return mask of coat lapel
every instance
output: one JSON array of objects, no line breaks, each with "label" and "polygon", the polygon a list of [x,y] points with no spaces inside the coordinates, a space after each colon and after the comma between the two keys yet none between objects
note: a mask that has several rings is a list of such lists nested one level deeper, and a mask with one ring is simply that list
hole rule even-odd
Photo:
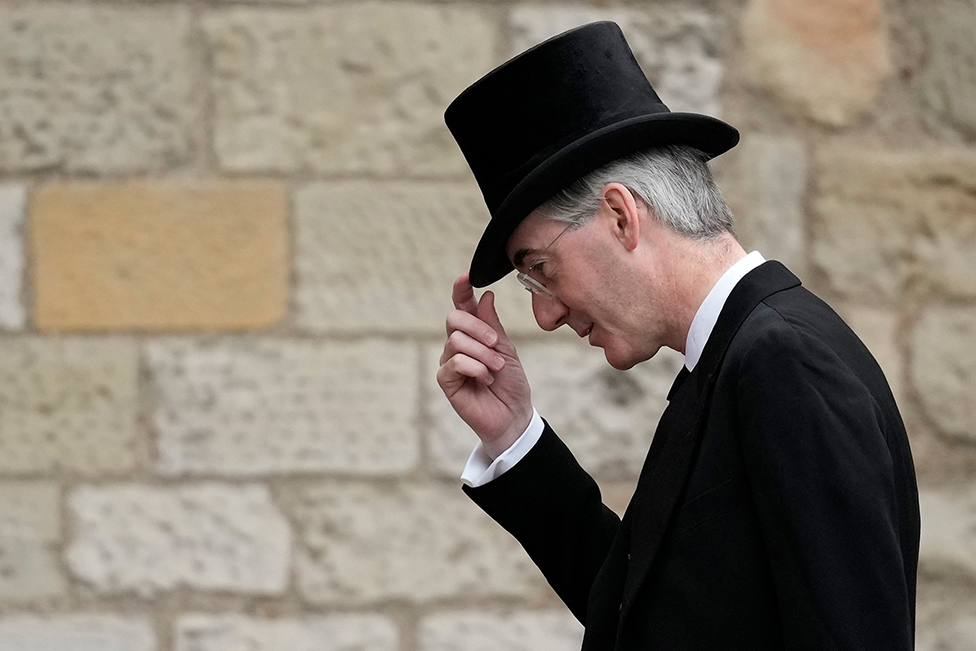
[{"label": "coat lapel", "polygon": [[799,285],[800,281],[779,262],[767,262],[746,275],[734,288],[723,308],[694,371],[688,374],[682,369],[669,394],[669,405],[660,420],[628,511],[632,519],[632,533],[630,543],[630,563],[625,582],[620,611],[620,623],[626,618],[633,601],[653,562],[694,463],[701,439],[703,421],[719,367],[730,342],[746,318],[760,302],[772,294]]}]

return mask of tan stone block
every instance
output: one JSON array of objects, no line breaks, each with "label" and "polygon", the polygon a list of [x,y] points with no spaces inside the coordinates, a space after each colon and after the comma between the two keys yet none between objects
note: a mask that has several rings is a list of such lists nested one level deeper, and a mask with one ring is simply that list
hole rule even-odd
[{"label": "tan stone block", "polygon": [[976,385],[976,307],[935,307],[929,309],[919,321],[913,334],[912,379],[924,411],[944,434],[976,442],[976,402],[973,398]]},{"label": "tan stone block", "polygon": [[395,651],[399,649],[397,628],[390,619],[381,615],[352,613],[296,618],[259,618],[233,614],[214,615],[198,614],[181,615],[176,623],[174,651]]},{"label": "tan stone block", "polygon": [[742,36],[745,54],[745,74],[750,83],[773,94],[800,115],[833,126],[847,125],[872,106],[890,71],[890,66],[881,0],[751,0],[743,15]]},{"label": "tan stone block", "polygon": [[847,298],[874,304],[898,304],[906,292],[944,294],[957,297],[976,297],[976,155],[962,151],[927,153],[834,150],[823,151],[818,157],[818,178],[812,225],[812,264],[821,272],[831,290]]},{"label": "tan stone block", "polygon": [[640,8],[590,7],[575,5],[515,6],[510,13],[509,20],[511,27],[510,52],[513,56],[550,37],[583,24],[603,20],[611,20],[619,24],[640,65],[663,101],[673,111],[690,111],[716,116],[721,115],[720,89],[724,68],[722,57],[723,42],[721,21],[713,15],[701,10],[645,2]]},{"label": "tan stone block", "polygon": [[202,111],[205,94],[196,87],[197,71],[204,63],[194,56],[190,11],[185,5],[122,7],[83,3],[6,3],[0,9],[0,145],[0,172],[62,169],[69,172],[116,173],[166,169],[186,162],[191,157],[193,124]]},{"label": "tan stone block", "polygon": [[0,619],[0,649],[23,651],[57,650],[62,651],[154,651],[158,649],[153,624],[149,617],[127,617],[105,614],[56,614],[43,617],[35,615],[12,615]]},{"label": "tan stone block", "polygon": [[922,522],[919,561],[920,572],[950,576],[976,577],[976,491],[973,485],[951,489],[922,489],[919,493],[919,502]]},{"label": "tan stone block", "polygon": [[64,593],[66,583],[60,573],[57,559],[53,544],[59,541],[61,533],[60,520],[59,489],[57,485],[49,482],[0,483],[0,599],[22,601]]},{"label": "tan stone block", "polygon": [[414,344],[384,341],[328,342],[273,340],[227,340],[216,346],[176,340],[151,342],[146,353],[160,401],[152,419],[158,434],[158,469],[167,474],[192,474],[251,475],[298,472],[344,472],[368,475],[404,473],[416,467],[419,459],[417,353]]},{"label": "tan stone block", "polygon": [[925,45],[924,55],[918,63],[917,80],[922,105],[919,115],[924,122],[939,132],[948,126],[969,139],[976,137],[976,50],[973,46],[973,35],[976,31],[976,4],[969,0],[927,0],[923,3],[912,0],[902,0],[901,7],[905,13],[909,28],[917,31]]},{"label": "tan stone block", "polygon": [[23,233],[26,192],[23,186],[3,183],[0,187],[0,328],[11,329],[22,329],[26,323],[26,312],[21,301],[21,293],[24,281],[25,254]]},{"label": "tan stone block", "polygon": [[569,611],[522,611],[512,615],[494,615],[481,612],[467,612],[435,614],[421,621],[419,651],[495,651],[502,648],[508,651],[574,651],[579,649],[582,641],[583,627]]},{"label": "tan stone block", "polygon": [[136,466],[140,453],[136,419],[138,355],[135,343],[127,339],[23,338],[0,338],[0,473],[77,473],[83,475],[96,475],[129,471]]},{"label": "tan stone block", "polygon": [[[480,193],[473,184],[350,181],[312,184],[297,191],[294,201],[296,237],[296,317],[300,327],[317,332],[351,331],[418,332],[443,335],[445,318],[453,306],[451,298],[453,281],[469,268],[471,257],[490,216]],[[530,295],[510,276],[490,288],[496,293],[498,313],[508,332],[540,332],[532,316]]]},{"label": "tan stone block", "polygon": [[175,486],[148,486],[129,484],[79,487],[69,497],[74,537],[64,554],[71,573],[101,594],[134,592],[146,598],[178,587],[249,594],[280,594],[287,586],[291,561],[292,536],[287,522],[273,502],[268,486],[253,484],[241,485],[206,483]]},{"label": "tan stone block", "polygon": [[516,598],[537,596],[548,593],[540,574],[515,540],[482,512],[455,486],[375,486],[329,483],[302,490],[290,510],[297,527],[298,551],[296,574],[300,592],[311,602],[349,606],[393,599],[424,603],[438,599],[482,597]]},{"label": "tan stone block", "polygon": [[477,8],[401,3],[365,2],[307,9],[279,10],[240,8],[207,14],[204,24],[215,69],[215,146],[222,168],[234,170],[272,170],[292,172],[401,174],[415,176],[464,174],[467,166],[443,121],[443,111],[459,92],[493,67],[497,28]]},{"label": "tan stone block", "polygon": [[189,184],[134,182],[48,185],[37,192],[31,203],[30,237],[33,260],[34,317],[37,328],[48,331],[128,329],[149,330],[230,329],[268,328],[282,321],[288,304],[287,199],[282,185],[264,180]]}]

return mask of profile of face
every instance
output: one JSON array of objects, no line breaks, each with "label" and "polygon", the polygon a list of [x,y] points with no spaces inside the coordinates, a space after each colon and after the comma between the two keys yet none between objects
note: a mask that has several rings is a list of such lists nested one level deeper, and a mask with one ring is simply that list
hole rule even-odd
[{"label": "profile of face", "polygon": [[588,337],[590,345],[602,348],[608,362],[617,369],[627,369],[651,357],[665,344],[674,347],[673,324],[673,267],[669,246],[675,234],[656,220],[643,202],[622,185],[613,183],[604,188],[599,208],[583,225],[567,229],[567,223],[552,220],[537,210],[522,221],[507,242],[507,252],[516,269],[549,291],[535,291],[531,295],[533,313],[540,327],[549,332],[566,324],[581,337]]}]

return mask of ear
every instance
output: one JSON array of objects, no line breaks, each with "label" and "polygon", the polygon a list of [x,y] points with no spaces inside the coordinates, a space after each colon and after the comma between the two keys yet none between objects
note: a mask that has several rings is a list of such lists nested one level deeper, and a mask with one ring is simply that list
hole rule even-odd
[{"label": "ear", "polygon": [[624,246],[627,251],[633,251],[637,248],[640,237],[640,216],[638,204],[634,196],[629,189],[619,183],[610,183],[605,186],[601,193],[609,209],[607,215],[611,218],[614,237]]}]

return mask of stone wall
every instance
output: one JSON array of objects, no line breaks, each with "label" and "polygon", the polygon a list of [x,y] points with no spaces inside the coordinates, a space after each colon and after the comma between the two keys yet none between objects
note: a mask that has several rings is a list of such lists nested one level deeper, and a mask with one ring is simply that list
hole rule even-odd
[{"label": "stone wall", "polygon": [[[971,0],[682,0],[581,4],[461,0],[334,2],[290,0],[0,0],[0,650],[145,651],[277,650],[480,651],[578,648],[581,632],[518,546],[460,493],[457,476],[475,439],[451,412],[433,380],[453,278],[464,270],[487,216],[480,195],[442,121],[443,108],[469,83],[522,48],[581,22],[610,17],[621,24],[646,71],[672,109],[715,113],[741,128],[743,143],[714,164],[746,245],[787,263],[852,324],[884,366],[910,429],[920,482],[923,518],[918,647],[928,651],[976,650],[976,4]],[[679,357],[665,354],[625,375],[611,370],[598,352],[535,328],[524,293],[508,278],[499,289],[499,311],[520,345],[538,405],[597,477],[614,509],[625,506]]]}]

